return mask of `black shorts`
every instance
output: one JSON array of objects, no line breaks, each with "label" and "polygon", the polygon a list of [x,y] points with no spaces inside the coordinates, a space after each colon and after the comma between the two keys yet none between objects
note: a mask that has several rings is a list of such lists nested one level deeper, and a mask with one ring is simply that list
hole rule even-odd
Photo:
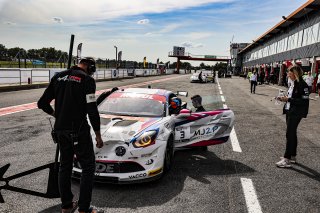
[{"label": "black shorts", "polygon": [[317,83],[317,88],[319,91],[320,87],[320,83]]}]

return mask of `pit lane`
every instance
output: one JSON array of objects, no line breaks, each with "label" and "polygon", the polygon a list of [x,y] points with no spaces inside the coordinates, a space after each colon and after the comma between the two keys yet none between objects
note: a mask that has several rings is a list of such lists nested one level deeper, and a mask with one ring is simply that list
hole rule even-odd
[{"label": "pit lane", "polygon": [[[305,128],[316,122],[319,114],[314,110],[309,110],[313,117],[304,120],[300,131],[307,134],[299,134],[299,160],[300,164],[292,169],[277,169],[274,164],[283,153],[285,137],[285,122],[281,113],[281,107],[275,105],[269,100],[277,91],[266,86],[257,87],[256,95],[250,95],[248,82],[239,78],[219,79],[226,103],[236,114],[235,129],[242,149],[242,153],[234,152],[230,143],[209,147],[207,152],[199,150],[185,150],[176,152],[173,168],[169,174],[159,181],[141,184],[125,185],[95,184],[93,195],[92,204],[108,212],[247,212],[248,208],[241,182],[241,178],[250,178],[254,185],[257,196],[263,212],[316,212],[320,210],[319,197],[320,166],[319,161],[319,141],[312,137],[312,129]],[[0,166],[11,163],[10,167],[5,176],[12,175],[47,163],[53,160],[56,146],[51,142],[48,118],[42,111],[35,109],[0,117],[0,129],[1,133],[0,144]],[[161,88],[176,91],[186,90],[190,93],[188,98],[181,97],[191,106],[190,96],[200,94],[204,100],[204,106],[207,110],[224,107],[217,84],[209,83],[205,84],[189,83],[189,74],[165,81],[151,84],[152,88]],[[48,199],[31,196],[9,191],[1,190],[6,203],[0,205],[0,212],[59,212],[60,199]],[[36,90],[2,93],[0,100],[2,107],[34,102],[41,96],[43,89]],[[45,192],[47,179],[47,170],[12,181],[11,185],[38,191]],[[160,77],[149,77],[126,80],[103,82],[96,83],[98,90],[131,84],[146,82],[142,87],[147,87],[149,81]],[[78,182],[74,182],[74,191],[77,195]],[[311,108],[316,106],[316,102],[311,102]]]}]

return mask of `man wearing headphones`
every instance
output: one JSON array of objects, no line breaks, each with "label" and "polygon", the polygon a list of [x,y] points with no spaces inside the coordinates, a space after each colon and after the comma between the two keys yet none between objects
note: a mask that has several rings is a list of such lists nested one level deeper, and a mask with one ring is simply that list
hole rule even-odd
[{"label": "man wearing headphones", "polygon": [[[92,140],[90,132],[90,127],[87,121],[87,114],[96,136],[96,147],[101,148],[103,144],[100,132],[100,119],[97,107],[95,95],[96,87],[95,81],[91,76],[96,70],[94,58],[83,58],[77,66],[73,66],[71,69],[56,74],[52,79],[48,87],[38,102],[38,108],[50,115],[54,116],[56,120],[54,126],[55,136],[59,145],[60,157],[59,182],[59,187],[62,204],[61,208],[63,213],[67,213],[71,212],[79,206],[79,212],[96,212],[90,206],[92,194],[93,182],[95,167],[95,158]],[[73,200],[73,195],[71,189],[71,178],[74,154],[79,161],[82,169],[79,199],[78,203]],[[55,99],[54,109],[51,107],[50,102]]]}]

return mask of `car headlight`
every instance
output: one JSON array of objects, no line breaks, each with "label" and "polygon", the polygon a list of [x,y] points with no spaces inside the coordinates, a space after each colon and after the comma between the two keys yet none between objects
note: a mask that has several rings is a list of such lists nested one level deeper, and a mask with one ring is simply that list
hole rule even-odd
[{"label": "car headlight", "polygon": [[136,148],[140,148],[149,146],[155,144],[156,137],[158,133],[158,131],[152,130],[153,131],[148,131],[144,133],[140,136],[133,142],[133,146]]}]

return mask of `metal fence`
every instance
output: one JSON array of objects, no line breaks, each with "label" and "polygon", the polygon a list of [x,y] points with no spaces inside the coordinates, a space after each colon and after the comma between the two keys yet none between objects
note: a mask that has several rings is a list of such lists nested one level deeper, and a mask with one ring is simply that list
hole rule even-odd
[{"label": "metal fence", "polygon": [[[41,68],[29,69],[5,68],[0,68],[0,85],[12,85],[10,84],[18,85],[29,84],[44,83],[48,83],[53,76],[58,72],[65,70],[66,69],[58,69],[54,68],[50,69]],[[93,77],[97,80],[108,79],[118,79],[131,77],[133,78],[137,76],[148,76],[164,74],[173,74],[175,70],[171,69],[166,70],[165,73],[161,73],[159,70],[155,69],[100,69],[95,72]]]}]

